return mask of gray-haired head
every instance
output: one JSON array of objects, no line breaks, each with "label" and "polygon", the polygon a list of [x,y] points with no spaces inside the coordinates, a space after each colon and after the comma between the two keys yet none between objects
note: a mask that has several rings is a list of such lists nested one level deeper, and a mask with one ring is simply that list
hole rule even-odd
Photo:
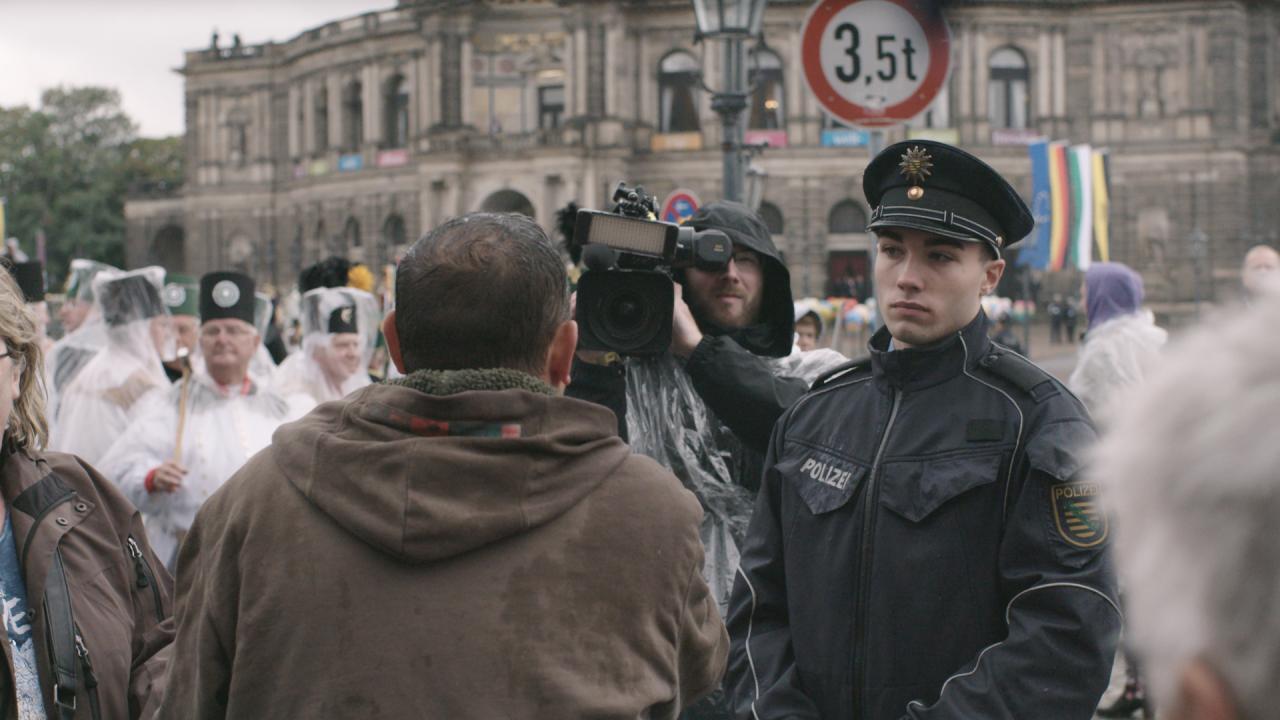
[{"label": "gray-haired head", "polygon": [[1116,520],[1116,557],[1128,594],[1131,637],[1144,656],[1158,703],[1173,704],[1182,672],[1197,662],[1205,663],[1228,684],[1243,717],[1268,717],[1273,713],[1275,682],[1280,676],[1280,613],[1275,610],[1280,593],[1280,470],[1280,427],[1275,423],[1280,402],[1280,336],[1274,329],[1280,298],[1271,298],[1242,316],[1207,324],[1173,346],[1163,365],[1129,398],[1095,457],[1095,472],[1103,482]]}]

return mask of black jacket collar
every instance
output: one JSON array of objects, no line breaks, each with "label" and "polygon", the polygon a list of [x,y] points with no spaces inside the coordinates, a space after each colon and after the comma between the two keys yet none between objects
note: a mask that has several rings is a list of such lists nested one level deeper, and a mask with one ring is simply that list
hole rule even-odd
[{"label": "black jacket collar", "polygon": [[989,324],[984,312],[980,310],[975,319],[962,329],[933,345],[927,347],[889,351],[888,347],[891,336],[887,327],[882,327],[869,341],[873,373],[877,383],[885,388],[912,391],[936,385],[973,368],[988,351],[990,344],[987,333]]}]

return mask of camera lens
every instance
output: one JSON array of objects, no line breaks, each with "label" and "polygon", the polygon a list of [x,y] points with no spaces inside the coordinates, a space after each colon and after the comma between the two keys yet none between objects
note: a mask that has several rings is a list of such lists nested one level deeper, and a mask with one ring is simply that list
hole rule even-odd
[{"label": "camera lens", "polygon": [[629,338],[641,333],[652,331],[648,326],[649,314],[648,308],[643,299],[631,292],[627,292],[615,296],[607,300],[604,307],[604,323],[611,335],[620,338]]}]

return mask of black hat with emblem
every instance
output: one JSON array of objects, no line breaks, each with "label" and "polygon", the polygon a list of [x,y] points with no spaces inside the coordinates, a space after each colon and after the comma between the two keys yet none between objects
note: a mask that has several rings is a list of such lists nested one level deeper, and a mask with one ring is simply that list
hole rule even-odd
[{"label": "black hat with emblem", "polygon": [[347,333],[353,334],[358,333],[358,319],[355,305],[345,304],[333,310],[329,316],[327,326],[328,332],[332,334]]},{"label": "black hat with emblem", "polygon": [[199,316],[199,283],[193,276],[171,273],[166,275],[166,283],[162,292],[162,297],[172,316]]},{"label": "black hat with emblem", "polygon": [[201,277],[200,284],[199,313],[202,323],[219,319],[237,319],[255,325],[255,304],[254,281],[248,276],[238,272],[218,271],[208,273]]},{"label": "black hat with emblem", "polygon": [[1033,218],[1022,198],[1000,174],[980,159],[954,146],[930,140],[911,140],[891,145],[873,159],[864,172],[863,187],[867,201],[874,208],[867,230],[892,227],[911,228],[962,241],[987,243],[999,258],[1005,249],[1027,236],[1034,227]]},{"label": "black hat with emblem", "polygon": [[42,264],[37,261],[10,263],[7,259],[4,263],[18,285],[22,292],[26,303],[35,303],[42,302],[45,298],[45,289]]}]

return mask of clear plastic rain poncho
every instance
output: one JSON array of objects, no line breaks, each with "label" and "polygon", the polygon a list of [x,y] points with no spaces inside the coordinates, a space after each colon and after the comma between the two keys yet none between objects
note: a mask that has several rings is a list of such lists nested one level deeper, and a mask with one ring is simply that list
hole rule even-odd
[{"label": "clear plastic rain poncho", "polygon": [[[100,471],[119,485],[122,491],[143,513],[152,547],[171,569],[179,543],[204,501],[233,475],[251,456],[269,444],[276,428],[288,418],[288,406],[280,396],[251,387],[245,392],[226,392],[203,371],[193,372],[188,385],[183,422],[179,423],[179,409],[182,404],[182,384],[177,382],[162,392],[153,392],[138,403],[134,418],[121,438],[116,442],[98,465]],[[146,491],[146,476],[166,460],[175,460],[189,471],[176,491]]]},{"label": "clear plastic rain poncho", "polygon": [[131,272],[103,271],[94,278],[93,290],[106,341],[104,346],[62,390],[56,419],[52,425],[50,447],[55,450],[75,454],[95,466],[110,446],[125,430],[137,402],[150,391],[170,385],[161,363],[162,354],[173,342],[168,323],[168,312],[161,298],[164,275],[163,268],[150,267]]},{"label": "clear plastic rain poncho", "polygon": [[[738,479],[761,476],[764,457],[742,443],[702,401],[686,372],[670,354],[655,358],[633,359],[628,362],[626,393],[628,438],[634,452],[649,456],[670,470],[697,496],[705,511],[700,537],[706,550],[704,576],[724,615],[740,557],[739,548],[744,539],[754,503],[753,493],[739,483]],[[806,353],[794,352],[788,357],[763,360],[772,367],[775,376],[799,378],[810,384],[822,373],[846,361],[845,357],[832,350],[817,350]]]},{"label": "clear plastic rain poncho", "polygon": [[63,390],[88,363],[106,344],[106,333],[101,314],[94,300],[92,281],[101,271],[121,271],[108,265],[84,259],[74,259],[71,263],[70,273],[71,277],[65,302],[85,303],[92,307],[80,326],[55,342],[45,358],[46,386],[48,395],[47,416],[51,425],[57,420],[60,408],[60,397]]},{"label": "clear plastic rain poncho", "polygon": [[274,391],[289,401],[296,415],[308,412],[317,404],[339,399],[371,382],[367,368],[376,343],[378,328],[381,318],[376,299],[371,294],[354,288],[315,288],[302,296],[300,309],[303,338],[301,349],[287,358],[276,369],[271,386]]}]

